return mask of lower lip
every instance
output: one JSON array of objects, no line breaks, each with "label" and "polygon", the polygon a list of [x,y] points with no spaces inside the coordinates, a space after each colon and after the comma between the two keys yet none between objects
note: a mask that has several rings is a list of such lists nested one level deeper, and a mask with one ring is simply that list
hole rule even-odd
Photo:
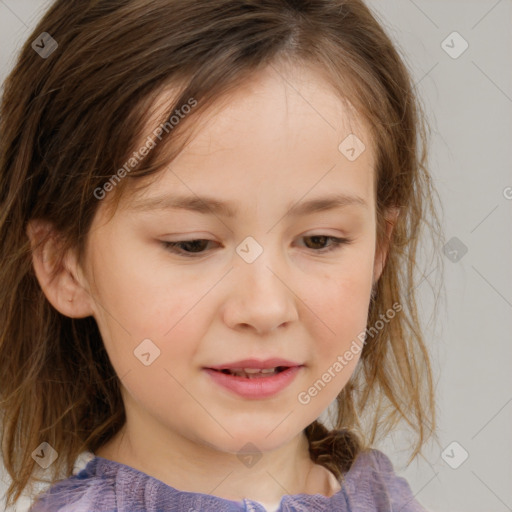
[{"label": "lower lip", "polygon": [[230,375],[214,370],[206,368],[204,369],[212,378],[216,383],[233,392],[245,398],[252,399],[263,399],[274,395],[286,388],[293,380],[298,372],[303,367],[298,366],[291,367],[279,373],[266,377],[260,377],[252,379]]}]

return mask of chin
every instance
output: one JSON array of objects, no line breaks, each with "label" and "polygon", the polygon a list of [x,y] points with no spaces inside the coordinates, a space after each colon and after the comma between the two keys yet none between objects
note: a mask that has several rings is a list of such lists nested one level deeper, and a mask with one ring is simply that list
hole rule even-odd
[{"label": "chin", "polygon": [[[293,428],[284,426],[285,422],[281,423],[282,419],[274,421],[270,424],[263,424],[258,428],[253,425],[249,428],[245,427],[237,428],[232,427],[226,428],[231,436],[223,435],[221,439],[205,441],[208,445],[217,450],[230,453],[237,454],[256,452],[270,452],[278,449],[285,445],[302,432],[307,425],[306,422],[302,428],[297,429],[296,424]],[[290,419],[294,416],[290,414]]]}]

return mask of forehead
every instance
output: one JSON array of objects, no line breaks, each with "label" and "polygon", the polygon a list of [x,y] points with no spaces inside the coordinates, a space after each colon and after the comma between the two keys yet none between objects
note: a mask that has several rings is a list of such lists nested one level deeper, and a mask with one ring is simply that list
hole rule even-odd
[{"label": "forehead", "polygon": [[[370,132],[350,102],[342,97],[318,71],[310,66],[268,66],[229,94],[220,98],[209,108],[191,120],[193,135],[179,155],[165,169],[149,179],[150,185],[130,197],[130,205],[163,191],[238,198],[243,202],[245,193],[270,195],[281,194],[291,203],[309,189],[315,188],[362,196],[363,190],[368,197],[373,189],[374,152]],[[147,131],[153,130],[173,99],[172,90],[167,90],[158,95],[149,118]],[[365,148],[357,159],[351,161],[347,152],[353,144],[355,137]]]},{"label": "forehead", "polygon": [[[194,152],[211,152],[225,149],[229,150],[235,147],[241,150],[248,149],[255,140],[261,143],[267,143],[264,147],[280,147],[284,151],[299,150],[298,142],[304,142],[304,148],[325,149],[329,144],[336,149],[343,138],[352,133],[365,142],[367,147],[372,144],[367,128],[351,102],[332,87],[320,70],[310,65],[300,65],[292,66],[288,64],[278,67],[272,65],[253,75],[242,85],[228,94],[218,99],[210,109],[196,121],[196,135],[188,148],[187,156],[193,157]],[[158,101],[164,101],[165,93]]]}]

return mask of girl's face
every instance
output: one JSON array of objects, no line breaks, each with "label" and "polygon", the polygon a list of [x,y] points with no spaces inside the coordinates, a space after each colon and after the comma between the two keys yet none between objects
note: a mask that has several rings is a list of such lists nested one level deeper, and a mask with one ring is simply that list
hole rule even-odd
[{"label": "girl's face", "polygon": [[[275,449],[294,437],[323,413],[348,381],[358,361],[359,351],[352,350],[352,360],[343,356],[365,330],[372,284],[381,272],[377,256],[372,145],[363,126],[349,124],[347,109],[323,79],[313,71],[303,68],[286,73],[269,68],[230,98],[229,104],[209,117],[183,152],[141,195],[123,199],[113,219],[107,220],[102,203],[89,235],[84,273],[91,298],[91,307],[112,363],[122,383],[128,422],[136,423],[149,441],[171,434],[227,452],[237,452],[249,442],[262,451]],[[227,366],[245,359],[265,360],[279,357],[299,366],[284,387],[269,390],[266,384],[254,393],[227,389],[207,368]],[[367,146],[363,152],[348,139],[351,132]],[[348,239],[350,243],[334,244],[335,239]]]}]

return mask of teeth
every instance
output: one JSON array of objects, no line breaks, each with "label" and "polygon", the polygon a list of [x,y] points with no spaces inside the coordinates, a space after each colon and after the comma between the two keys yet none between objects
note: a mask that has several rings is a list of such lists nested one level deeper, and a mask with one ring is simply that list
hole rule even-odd
[{"label": "teeth", "polygon": [[263,376],[264,374],[268,375],[277,373],[276,368],[259,369],[249,368],[239,368],[235,369],[230,369],[229,371],[232,375],[241,377],[250,378],[257,378]]},{"label": "teeth", "polygon": [[244,368],[243,371],[244,371],[249,374],[262,373],[273,373],[275,370],[275,368],[261,369]]}]

